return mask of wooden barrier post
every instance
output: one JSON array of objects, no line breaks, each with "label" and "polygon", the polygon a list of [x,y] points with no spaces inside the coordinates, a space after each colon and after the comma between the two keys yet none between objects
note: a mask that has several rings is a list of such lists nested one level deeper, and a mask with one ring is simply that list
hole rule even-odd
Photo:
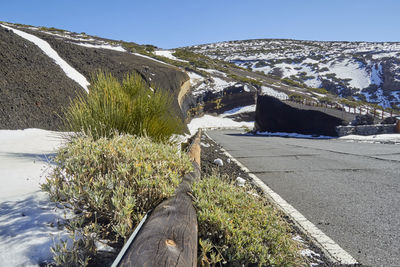
[{"label": "wooden barrier post", "polygon": [[398,117],[397,116],[396,121],[395,133],[400,133],[400,117]]},{"label": "wooden barrier post", "polygon": [[176,266],[181,267],[197,267],[197,258],[198,234],[197,215],[192,203],[191,192],[191,185],[195,180],[200,178],[201,173],[200,164],[200,143],[201,131],[199,131],[190,148],[188,153],[193,162],[194,171],[184,176],[182,182],[175,191],[175,196],[164,201],[155,208],[137,235],[118,265],[118,267],[153,266],[162,267]]}]

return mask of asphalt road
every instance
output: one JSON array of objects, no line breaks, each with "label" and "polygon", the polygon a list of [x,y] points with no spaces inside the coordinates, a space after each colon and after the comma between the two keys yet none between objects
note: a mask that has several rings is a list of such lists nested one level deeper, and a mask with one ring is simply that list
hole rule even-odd
[{"label": "asphalt road", "polygon": [[267,185],[301,213],[361,263],[370,266],[400,266],[400,145],[356,143],[347,142],[333,139],[329,140],[316,140],[258,136],[246,136],[237,130],[215,130],[206,133],[255,174]]}]

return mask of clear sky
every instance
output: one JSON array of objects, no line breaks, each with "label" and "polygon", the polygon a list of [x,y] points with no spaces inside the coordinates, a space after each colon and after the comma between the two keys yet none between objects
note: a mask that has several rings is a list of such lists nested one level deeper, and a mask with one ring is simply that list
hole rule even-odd
[{"label": "clear sky", "polygon": [[162,48],[170,48],[221,41],[263,38],[280,38],[327,41],[331,40],[346,41],[400,41],[400,0],[226,0],[106,0],[3,0],[0,5],[0,20],[17,23],[60,28],[118,40],[132,41],[141,44],[152,44]]}]

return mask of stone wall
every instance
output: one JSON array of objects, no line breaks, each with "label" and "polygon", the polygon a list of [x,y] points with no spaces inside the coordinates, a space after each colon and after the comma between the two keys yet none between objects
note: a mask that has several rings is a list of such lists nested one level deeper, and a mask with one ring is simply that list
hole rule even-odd
[{"label": "stone wall", "polygon": [[341,136],[350,135],[365,135],[363,136],[369,135],[384,134],[395,133],[396,125],[397,124],[389,124],[385,125],[379,124],[375,124],[377,125],[370,125],[348,126],[340,126],[336,127],[337,132],[339,137]]}]

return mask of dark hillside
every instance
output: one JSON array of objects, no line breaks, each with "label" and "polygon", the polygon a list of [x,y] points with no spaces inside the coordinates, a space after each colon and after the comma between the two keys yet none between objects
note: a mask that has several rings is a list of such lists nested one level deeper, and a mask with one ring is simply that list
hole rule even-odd
[{"label": "dark hillside", "polygon": [[82,93],[85,91],[78,84],[66,76],[62,69],[47,56],[34,44],[20,37],[7,29],[0,27],[0,129],[11,129],[38,128],[56,130],[60,126],[61,120],[57,115],[69,102],[78,93]]},{"label": "dark hillside", "polygon": [[[92,74],[99,69],[110,72],[115,76],[121,79],[128,73],[134,71],[138,72],[147,82],[156,86],[164,90],[168,90],[173,94],[176,100],[181,87],[189,78],[187,74],[176,67],[162,63],[140,56],[129,53],[115,51],[107,49],[88,48],[74,44],[71,40],[67,40],[62,38],[32,30],[28,30],[24,29],[24,31],[37,36],[46,41],[58,52],[60,56],[79,72],[89,79]],[[181,113],[179,107],[177,100],[175,104],[177,112]]]},{"label": "dark hillside", "polygon": [[[11,129],[38,128],[54,130],[60,130],[61,120],[58,116],[64,107],[68,106],[70,99],[74,98],[77,93],[84,93],[83,89],[74,81],[67,77],[61,68],[39,48],[35,45],[1,26],[0,29],[0,129]],[[90,48],[77,45],[70,39],[20,27],[12,26],[21,30],[37,36],[49,43],[54,50],[67,62],[90,81],[90,76],[99,69],[110,72],[115,76],[122,79],[127,73],[137,71],[149,84],[153,84],[163,90],[169,91],[175,97],[174,112],[184,119],[177,100],[181,87],[189,78],[187,74],[176,67],[158,62],[144,57],[128,53],[98,48]]]}]

